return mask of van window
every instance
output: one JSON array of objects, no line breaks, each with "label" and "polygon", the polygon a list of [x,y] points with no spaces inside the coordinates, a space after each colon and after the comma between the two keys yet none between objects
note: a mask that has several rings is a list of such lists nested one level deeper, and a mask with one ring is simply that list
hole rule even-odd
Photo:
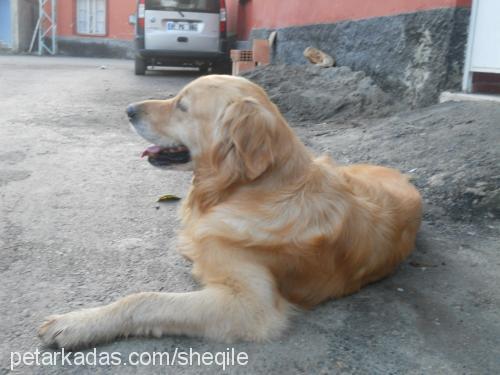
[{"label": "van window", "polygon": [[220,9],[220,0],[146,0],[145,5],[146,10],[179,11],[196,12],[219,13]]}]

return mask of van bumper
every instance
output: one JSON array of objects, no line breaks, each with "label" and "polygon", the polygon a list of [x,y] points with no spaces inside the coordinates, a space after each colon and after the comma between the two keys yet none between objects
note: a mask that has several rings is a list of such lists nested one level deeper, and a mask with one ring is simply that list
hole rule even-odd
[{"label": "van bumper", "polygon": [[145,49],[144,42],[144,37],[136,37],[136,54],[140,57],[145,59],[166,60],[173,62],[188,62],[205,61],[214,62],[229,61],[229,55],[227,51],[227,42],[223,42],[221,48],[222,51],[215,51],[211,52],[203,51],[177,51],[158,49]]}]

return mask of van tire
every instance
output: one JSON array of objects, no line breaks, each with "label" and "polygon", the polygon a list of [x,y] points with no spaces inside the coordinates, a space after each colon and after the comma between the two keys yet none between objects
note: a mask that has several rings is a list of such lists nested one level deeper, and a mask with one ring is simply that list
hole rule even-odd
[{"label": "van tire", "polygon": [[145,75],[146,70],[147,68],[146,61],[143,59],[139,57],[135,57],[135,75]]},{"label": "van tire", "polygon": [[232,66],[230,61],[220,61],[213,64],[212,71],[214,74],[231,74]]},{"label": "van tire", "polygon": [[199,70],[200,74],[205,75],[208,73],[209,68],[208,64],[204,64],[199,66]]}]

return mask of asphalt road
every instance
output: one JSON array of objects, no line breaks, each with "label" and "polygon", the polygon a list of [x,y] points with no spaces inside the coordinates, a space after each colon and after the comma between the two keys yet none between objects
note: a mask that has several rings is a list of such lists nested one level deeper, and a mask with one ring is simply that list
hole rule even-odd
[{"label": "asphalt road", "polygon": [[[51,349],[41,347],[35,331],[45,316],[110,302],[129,293],[144,291],[185,291],[197,288],[190,276],[190,264],[175,252],[175,237],[178,224],[176,203],[157,203],[157,197],[167,193],[185,197],[191,178],[190,173],[156,170],[138,157],[147,144],[130,130],[124,111],[127,103],[150,98],[166,98],[197,76],[194,72],[155,72],[144,77],[134,77],[132,61],[65,58],[0,56],[0,374],[9,373],[13,360],[36,350],[54,355]],[[220,373],[220,365],[166,366],[134,365],[127,360],[132,352],[144,353],[144,363],[153,352],[226,352],[244,352],[249,356],[247,365],[227,367],[226,372],[256,374],[314,374],[492,374],[500,368],[499,356],[498,281],[498,256],[492,257],[491,240],[473,256],[465,251],[470,244],[464,239],[459,245],[453,236],[437,232],[424,223],[416,255],[435,254],[440,264],[413,266],[407,261],[395,275],[350,297],[324,304],[313,311],[297,315],[288,333],[280,340],[263,344],[246,343],[220,344],[195,338],[167,337],[160,339],[133,338],[97,347],[98,359],[114,351],[122,360],[122,365],[77,365],[75,357],[64,365],[19,365],[13,373],[173,373],[181,370],[185,374]]]}]

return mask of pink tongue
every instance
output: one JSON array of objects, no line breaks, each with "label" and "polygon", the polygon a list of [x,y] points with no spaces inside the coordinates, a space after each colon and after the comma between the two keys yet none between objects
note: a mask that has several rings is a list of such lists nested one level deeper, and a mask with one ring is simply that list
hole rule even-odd
[{"label": "pink tongue", "polygon": [[153,156],[161,152],[162,148],[160,146],[154,145],[152,145],[145,149],[141,155],[141,159],[142,158],[146,156]]}]

